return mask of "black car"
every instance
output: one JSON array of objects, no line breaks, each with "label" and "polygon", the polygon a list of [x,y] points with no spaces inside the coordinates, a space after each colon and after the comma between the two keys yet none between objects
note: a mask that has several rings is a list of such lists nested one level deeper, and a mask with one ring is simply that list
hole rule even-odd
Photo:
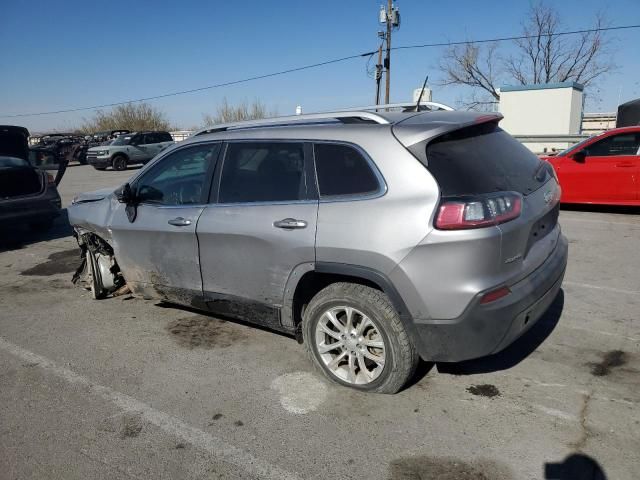
[{"label": "black car", "polygon": [[56,187],[56,180],[60,180],[62,171],[56,155],[46,151],[30,152],[28,145],[29,132],[26,128],[18,126],[0,126],[0,227],[14,226],[18,224],[25,224],[37,231],[45,231],[51,227],[55,218],[61,213],[61,199]]}]

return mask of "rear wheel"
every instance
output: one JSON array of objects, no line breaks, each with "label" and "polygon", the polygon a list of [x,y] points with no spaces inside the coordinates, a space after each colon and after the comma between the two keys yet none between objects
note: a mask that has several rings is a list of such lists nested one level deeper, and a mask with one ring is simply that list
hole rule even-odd
[{"label": "rear wheel", "polygon": [[360,390],[381,393],[395,393],[401,389],[414,373],[419,361],[417,353],[397,313],[386,295],[382,292],[363,285],[347,283],[335,283],[322,290],[312,299],[304,313],[303,332],[306,349],[313,362],[326,377],[337,383]]},{"label": "rear wheel", "polygon": [[126,170],[127,166],[127,158],[121,155],[116,155],[112,160],[112,166],[113,170],[120,171]]}]

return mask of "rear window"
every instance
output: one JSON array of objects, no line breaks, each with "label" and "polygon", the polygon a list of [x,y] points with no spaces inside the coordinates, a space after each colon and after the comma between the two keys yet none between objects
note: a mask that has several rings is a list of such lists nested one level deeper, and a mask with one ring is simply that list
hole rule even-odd
[{"label": "rear window", "polygon": [[320,196],[325,197],[372,194],[379,190],[379,183],[367,160],[353,147],[341,144],[319,143],[314,145],[315,162]]},{"label": "rear window", "polygon": [[477,195],[501,191],[515,191],[526,195],[536,190],[550,178],[551,174],[547,164],[541,160],[515,139],[498,127],[495,121],[461,129],[439,137],[426,146],[427,167],[438,183],[443,196]]}]

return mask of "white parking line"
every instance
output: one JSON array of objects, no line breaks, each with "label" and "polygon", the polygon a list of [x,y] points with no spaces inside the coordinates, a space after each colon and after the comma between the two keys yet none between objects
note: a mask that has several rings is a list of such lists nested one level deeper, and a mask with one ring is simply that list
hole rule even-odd
[{"label": "white parking line", "polygon": [[615,288],[613,287],[601,286],[564,280],[563,285],[592,289],[607,291],[618,293],[634,295],[640,295],[640,291],[628,290]]},{"label": "white parking line", "polygon": [[0,349],[26,362],[37,364],[41,369],[58,377],[69,383],[83,386],[88,388],[90,392],[114,404],[127,414],[140,414],[144,420],[158,427],[168,434],[173,435],[259,478],[278,480],[284,479],[295,480],[297,476],[276,466],[255,457],[249,453],[203,431],[186,424],[179,419],[173,416],[158,410],[134,398],[105,386],[94,383],[89,378],[57,365],[51,360],[31,352],[11,343],[0,337]]}]

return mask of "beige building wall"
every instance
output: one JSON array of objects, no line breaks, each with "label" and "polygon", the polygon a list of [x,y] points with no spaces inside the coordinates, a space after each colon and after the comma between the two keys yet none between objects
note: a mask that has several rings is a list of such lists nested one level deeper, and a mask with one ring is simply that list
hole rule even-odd
[{"label": "beige building wall", "polygon": [[518,86],[514,87],[502,87],[500,94],[499,109],[504,118],[499,125],[512,135],[564,135],[580,133],[582,117],[583,93],[583,86],[573,82],[566,82],[562,83]]}]

